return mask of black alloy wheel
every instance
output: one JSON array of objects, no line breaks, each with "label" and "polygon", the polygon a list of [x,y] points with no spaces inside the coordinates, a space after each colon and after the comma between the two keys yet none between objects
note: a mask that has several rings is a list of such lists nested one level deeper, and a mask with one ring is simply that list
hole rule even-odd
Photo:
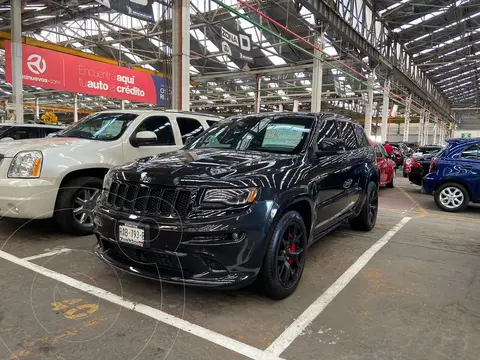
[{"label": "black alloy wheel", "polygon": [[277,255],[277,272],[279,281],[285,288],[289,288],[298,281],[298,277],[301,276],[301,269],[303,265],[302,258],[304,250],[300,237],[305,236],[297,223],[293,223],[285,230],[280,240]]},{"label": "black alloy wheel", "polygon": [[289,296],[294,292],[300,281],[304,269],[307,250],[308,236],[306,228],[303,219],[299,213],[295,211],[289,211],[282,215],[267,238],[270,241],[265,255],[262,267],[257,279],[257,283],[268,297],[276,300],[280,300]]},{"label": "black alloy wheel", "polygon": [[376,222],[378,211],[378,190],[373,190],[369,192],[368,207],[369,211],[368,212],[368,221],[369,227],[373,228]]},{"label": "black alloy wheel", "polygon": [[353,230],[368,231],[373,229],[376,223],[378,212],[378,186],[375,182],[370,182],[367,188],[367,191],[365,195],[365,200],[363,204],[362,209],[359,215],[354,218],[352,218],[348,221]]}]

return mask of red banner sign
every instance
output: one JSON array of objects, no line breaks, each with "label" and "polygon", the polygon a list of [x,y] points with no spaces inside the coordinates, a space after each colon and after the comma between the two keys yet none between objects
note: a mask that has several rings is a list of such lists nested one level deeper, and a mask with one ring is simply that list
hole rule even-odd
[{"label": "red banner sign", "polygon": [[[154,104],[164,105],[167,89],[163,78],[138,71],[57,52],[27,45],[22,45],[22,72],[24,85],[72,92]],[[12,78],[11,55],[11,41],[5,41],[5,61],[6,81],[10,83]]]}]

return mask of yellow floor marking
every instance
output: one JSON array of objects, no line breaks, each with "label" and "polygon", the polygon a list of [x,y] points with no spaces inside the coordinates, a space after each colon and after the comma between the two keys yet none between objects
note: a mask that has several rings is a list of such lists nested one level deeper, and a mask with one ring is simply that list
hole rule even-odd
[{"label": "yellow floor marking", "polygon": [[50,305],[52,305],[52,310],[58,312],[56,311],[67,310],[63,314],[66,318],[71,319],[77,319],[89,316],[98,310],[98,306],[95,304],[86,304],[76,305],[84,300],[80,299],[72,299],[70,300],[65,300],[61,302],[54,302]]},{"label": "yellow floor marking", "polygon": [[403,195],[413,203],[419,209],[421,213],[426,215],[430,213],[424,208],[409,194],[401,187],[397,187]]},{"label": "yellow floor marking", "polygon": [[[49,345],[53,345],[58,344],[59,340],[67,338],[76,336],[78,332],[78,327],[74,327],[72,328],[64,329],[57,335],[51,335],[53,336],[39,338],[27,343],[28,349],[21,349],[12,354],[7,360],[17,360],[21,358],[26,357],[34,353],[37,348],[46,344]],[[96,317],[82,322],[80,327],[86,328],[90,328],[98,325],[104,322],[107,318],[107,316],[98,316]]]}]

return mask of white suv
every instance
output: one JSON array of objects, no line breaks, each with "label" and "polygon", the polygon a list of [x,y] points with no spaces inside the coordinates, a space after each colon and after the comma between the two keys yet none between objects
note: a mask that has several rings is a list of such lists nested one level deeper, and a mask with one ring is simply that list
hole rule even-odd
[{"label": "white suv", "polygon": [[182,147],[187,140],[202,132],[220,119],[214,116],[190,112],[150,111],[122,111],[97,112],[59,133],[56,137],[0,143],[0,218],[4,217],[30,219],[54,218],[63,230],[77,234],[89,234],[93,229],[93,219],[92,212],[105,175],[111,167],[123,164],[139,158],[176,150]]}]

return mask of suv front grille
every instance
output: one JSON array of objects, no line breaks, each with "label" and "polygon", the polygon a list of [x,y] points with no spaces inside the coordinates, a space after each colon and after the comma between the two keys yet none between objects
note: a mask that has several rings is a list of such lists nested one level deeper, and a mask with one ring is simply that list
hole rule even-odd
[{"label": "suv front grille", "polygon": [[192,193],[188,190],[180,189],[164,188],[140,184],[131,184],[119,182],[113,182],[106,197],[106,204],[111,207],[118,210],[134,213],[157,216],[171,216],[183,218],[187,216],[190,211],[192,203]]}]

